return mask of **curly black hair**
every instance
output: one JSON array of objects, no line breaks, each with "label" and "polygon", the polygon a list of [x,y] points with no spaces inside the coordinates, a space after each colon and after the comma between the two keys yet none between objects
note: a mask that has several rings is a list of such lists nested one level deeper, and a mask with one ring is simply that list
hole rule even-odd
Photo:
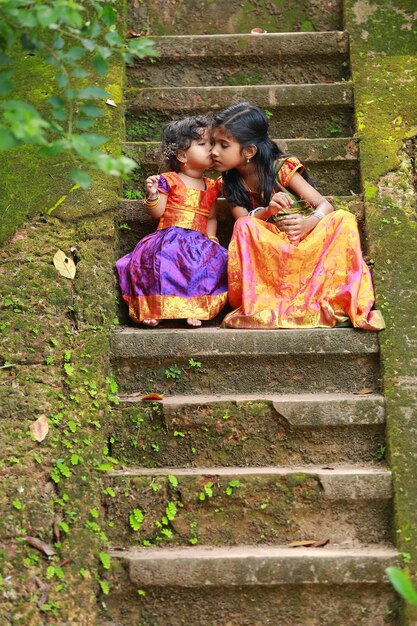
[{"label": "curly black hair", "polygon": [[177,158],[178,153],[183,150],[187,150],[190,146],[193,140],[198,140],[201,136],[206,128],[211,126],[209,119],[204,116],[196,115],[170,122],[164,127],[163,138],[161,149],[163,157],[167,162],[171,171],[180,172],[180,163]]}]

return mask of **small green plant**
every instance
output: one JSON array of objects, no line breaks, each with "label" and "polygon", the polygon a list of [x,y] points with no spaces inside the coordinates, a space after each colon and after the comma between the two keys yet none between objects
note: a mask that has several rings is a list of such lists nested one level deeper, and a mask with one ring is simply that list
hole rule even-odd
[{"label": "small green plant", "polygon": [[237,488],[239,488],[240,485],[239,480],[229,481],[227,488],[226,489],[226,495],[230,496],[233,494],[233,490]]},{"label": "small green plant", "polygon": [[268,120],[272,118],[273,117],[273,113],[270,110],[266,109],[264,111],[266,116]]},{"label": "small green plant", "polygon": [[207,498],[211,498],[213,495],[213,483],[209,482],[204,485],[203,489],[204,490],[200,492],[199,497],[199,501],[203,501]]},{"label": "small green plant", "polygon": [[411,562],[412,558],[410,553],[406,552],[402,552],[401,554],[403,561],[405,564],[409,564]]},{"label": "small green plant", "polygon": [[128,231],[132,229],[131,228],[127,223],[120,223],[118,227],[119,230],[124,230]]},{"label": "small green plant", "polygon": [[202,367],[202,363],[198,361],[196,361],[192,358],[190,358],[188,362],[189,364],[192,368],[200,368]]},{"label": "small green plant", "polygon": [[380,444],[378,447],[376,457],[378,461],[380,461],[384,460],[386,453],[386,445],[384,444]]},{"label": "small green plant", "polygon": [[143,198],[143,192],[137,189],[126,189],[124,193],[124,198],[132,200],[139,199]]},{"label": "small green plant", "polygon": [[141,509],[135,508],[129,516],[129,522],[131,527],[135,532],[139,531],[141,527],[144,520],[144,515]]},{"label": "small green plant", "polygon": [[167,379],[171,379],[178,380],[181,376],[181,369],[179,369],[177,365],[173,364],[175,365],[169,366],[171,367],[166,368],[164,374]]}]

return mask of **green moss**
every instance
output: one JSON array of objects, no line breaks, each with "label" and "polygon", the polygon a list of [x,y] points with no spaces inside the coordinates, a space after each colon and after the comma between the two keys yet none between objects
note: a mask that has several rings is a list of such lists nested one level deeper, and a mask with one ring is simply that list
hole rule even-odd
[{"label": "green moss", "polygon": [[[358,134],[361,138],[362,181],[365,192],[365,206],[378,306],[382,309],[387,326],[380,339],[386,409],[388,452],[393,473],[397,544],[401,552],[409,554],[411,570],[417,571],[417,518],[414,504],[417,498],[416,482],[412,478],[417,470],[417,449],[415,438],[409,436],[416,412],[415,383],[417,372],[414,356],[417,337],[415,322],[415,303],[417,295],[415,285],[416,249],[409,243],[415,241],[417,226],[415,210],[416,190],[413,180],[413,154],[405,149],[406,139],[417,134],[417,118],[415,104],[417,97],[417,86],[414,78],[417,67],[415,56],[415,23],[413,19],[414,3],[408,1],[388,3],[377,0],[371,3],[349,0],[346,4],[347,27],[351,35],[352,66],[356,100]],[[417,618],[417,611],[408,605],[401,624],[414,624]]]}]

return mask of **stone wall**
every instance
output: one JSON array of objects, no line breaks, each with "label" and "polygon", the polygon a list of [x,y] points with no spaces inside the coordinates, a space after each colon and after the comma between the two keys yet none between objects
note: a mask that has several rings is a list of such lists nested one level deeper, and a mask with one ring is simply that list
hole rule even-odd
[{"label": "stone wall", "polygon": [[[346,0],[346,26],[350,34],[352,71],[355,88],[357,127],[360,144],[363,189],[365,194],[367,228],[373,262],[373,272],[379,307],[383,310],[387,328],[380,336],[383,371],[383,386],[386,403],[388,454],[394,480],[397,544],[404,561],[414,573],[417,568],[417,481],[417,365],[416,352],[417,340],[416,311],[417,291],[415,277],[417,262],[416,236],[417,232],[417,182],[415,169],[417,124],[417,63],[415,42],[417,33],[416,8],[414,0],[399,0],[388,2],[381,0]],[[407,605],[405,623],[416,624],[417,614]]]},{"label": "stone wall", "polygon": [[[106,425],[116,389],[109,370],[108,335],[117,322],[117,293],[114,266],[117,237],[113,220],[120,193],[120,180],[92,171],[93,184],[87,192],[73,187],[69,174],[73,164],[68,156],[46,159],[38,158],[35,147],[22,147],[2,155],[1,199],[0,298],[0,439],[2,443],[0,515],[2,601],[0,613],[8,623],[25,626],[42,624],[96,626],[96,597],[101,587],[106,592],[106,584],[100,585],[106,559],[107,540],[100,513],[101,470],[113,464],[107,455]],[[97,124],[97,131],[111,138],[104,148],[114,155],[120,154],[123,135],[123,115],[121,101],[125,68],[114,62],[108,75],[96,83],[107,90],[118,107],[103,106],[104,115]],[[42,111],[45,107],[45,99],[53,93],[55,85],[51,70],[33,56],[16,53],[18,92],[22,95],[30,94],[31,102]],[[58,275],[53,265],[53,255],[60,248],[70,257],[72,247],[76,248],[77,272],[74,281]],[[37,443],[30,434],[30,425],[42,414],[49,419],[49,432],[44,441]],[[44,542],[38,550],[25,537],[34,537]],[[121,0],[118,7],[124,17],[125,3]],[[54,544],[56,555],[47,554]]]}]

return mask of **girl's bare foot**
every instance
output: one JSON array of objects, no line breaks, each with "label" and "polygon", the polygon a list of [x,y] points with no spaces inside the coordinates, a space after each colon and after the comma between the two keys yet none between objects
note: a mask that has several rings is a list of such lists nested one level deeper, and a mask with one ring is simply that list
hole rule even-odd
[{"label": "girl's bare foot", "polygon": [[202,321],[198,319],[194,318],[187,318],[187,320],[186,321],[189,326],[195,327],[199,327],[202,325]]},{"label": "girl's bare foot", "polygon": [[154,327],[158,326],[159,322],[159,320],[150,318],[152,319],[144,319],[142,322],[143,324],[147,326]]}]

